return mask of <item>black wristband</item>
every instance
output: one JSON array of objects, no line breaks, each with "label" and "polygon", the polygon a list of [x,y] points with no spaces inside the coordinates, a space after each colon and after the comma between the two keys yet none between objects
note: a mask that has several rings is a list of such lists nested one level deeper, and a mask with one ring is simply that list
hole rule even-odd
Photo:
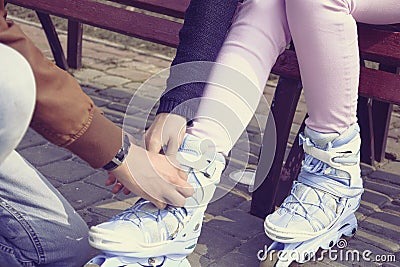
[{"label": "black wristband", "polygon": [[105,165],[103,167],[104,170],[111,171],[115,169],[122,164],[126,157],[128,153],[129,149],[131,145],[129,138],[125,133],[123,137],[123,142],[122,146],[112,160]]}]

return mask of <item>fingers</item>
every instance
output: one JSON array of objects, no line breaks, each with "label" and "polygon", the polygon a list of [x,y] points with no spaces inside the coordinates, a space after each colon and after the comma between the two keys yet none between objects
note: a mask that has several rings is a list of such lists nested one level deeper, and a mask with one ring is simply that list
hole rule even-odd
[{"label": "fingers", "polygon": [[157,140],[158,139],[152,138],[152,135],[146,135],[145,139],[146,149],[151,152],[155,153],[159,153],[162,147],[162,143]]},{"label": "fingers", "polygon": [[171,190],[168,195],[167,193],[166,196],[166,202],[171,205],[174,206],[178,207],[182,207],[184,206],[186,201],[186,197],[185,197],[181,194],[175,190]]},{"label": "fingers", "polygon": [[124,187],[121,183],[117,182],[113,187],[112,189],[112,193],[115,194],[121,191],[123,188]]},{"label": "fingers", "polygon": [[180,146],[180,144],[179,140],[175,139],[176,138],[171,138],[168,142],[166,152],[165,150],[165,155],[169,156],[174,155],[176,155]]},{"label": "fingers", "polygon": [[184,180],[179,178],[174,181],[175,189],[178,192],[185,198],[191,197],[194,193],[194,189],[192,185],[187,182]]},{"label": "fingers", "polygon": [[108,177],[106,181],[105,180],[105,185],[108,186],[113,185],[116,181],[117,180],[115,176],[112,172],[108,172]]}]

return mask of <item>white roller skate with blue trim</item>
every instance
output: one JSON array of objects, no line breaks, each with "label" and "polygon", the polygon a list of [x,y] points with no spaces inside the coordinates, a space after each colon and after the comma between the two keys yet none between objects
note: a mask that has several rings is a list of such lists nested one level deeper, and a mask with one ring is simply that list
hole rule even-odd
[{"label": "white roller skate with blue trim", "polygon": [[306,127],[305,134],[300,137],[305,153],[305,158],[298,180],[294,182],[291,193],[277,210],[266,217],[264,224],[265,234],[275,242],[268,248],[269,252],[279,250],[281,254],[292,255],[291,258],[279,259],[275,266],[289,266],[291,261],[304,262],[320,248],[327,249],[335,245],[342,235],[350,236],[354,234],[357,228],[357,221],[354,214],[359,206],[363,188],[360,167],[360,146],[361,142],[358,124],[354,124],[341,134],[325,134],[314,131]]},{"label": "white roller skate with blue trim", "polygon": [[143,266],[183,267],[191,266],[185,257],[193,252],[200,234],[205,210],[213,195],[225,165],[225,159],[223,155],[215,152],[215,147],[210,140],[202,140],[187,134],[178,153],[177,158],[182,167],[188,172],[188,181],[195,189],[194,195],[186,200],[186,204],[182,209],[170,206],[162,210],[155,207],[151,202],[141,199],[135,205],[105,222],[91,228],[89,234],[89,243],[94,247],[104,252],[104,255],[97,256],[85,266],[99,266],[104,267],[125,266],[130,267]]}]

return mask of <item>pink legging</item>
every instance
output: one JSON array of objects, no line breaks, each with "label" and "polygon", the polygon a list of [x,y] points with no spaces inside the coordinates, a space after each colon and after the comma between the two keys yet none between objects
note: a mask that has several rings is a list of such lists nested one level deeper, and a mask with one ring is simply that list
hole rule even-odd
[{"label": "pink legging", "polygon": [[[357,121],[356,116],[359,76],[359,58],[356,25],[356,21],[372,24],[388,24],[400,22],[400,0],[258,0],[247,0],[241,5],[219,55],[217,62],[236,69],[248,77],[256,86],[258,90],[249,90],[245,97],[246,90],[239,90],[208,84],[194,122],[194,126],[189,130],[192,134],[202,138],[211,138],[216,144],[219,151],[227,153],[240,136],[253,115],[272,67],[279,55],[289,43],[292,36],[299,62],[309,117],[306,122],[307,126],[314,130],[325,133],[342,132]],[[231,109],[231,114],[219,111],[219,107],[214,103],[219,103],[227,109]]]}]

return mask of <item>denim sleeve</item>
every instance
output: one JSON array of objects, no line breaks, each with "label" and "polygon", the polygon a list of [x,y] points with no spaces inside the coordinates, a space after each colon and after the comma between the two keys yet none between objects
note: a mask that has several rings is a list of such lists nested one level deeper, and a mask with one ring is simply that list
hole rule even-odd
[{"label": "denim sleeve", "polygon": [[[222,46],[236,10],[239,0],[191,0],[190,4],[186,12],[185,17],[184,24],[179,34],[180,41],[175,58],[172,63],[172,66],[186,62],[199,61],[215,61]],[[192,99],[197,99],[202,96],[205,84],[203,83],[188,83],[177,87],[170,90],[168,85],[174,82],[170,82],[180,74],[172,69],[167,82],[167,89],[162,96],[160,100],[160,104],[157,113],[172,113],[180,115],[190,120],[196,113],[199,102]]]}]

